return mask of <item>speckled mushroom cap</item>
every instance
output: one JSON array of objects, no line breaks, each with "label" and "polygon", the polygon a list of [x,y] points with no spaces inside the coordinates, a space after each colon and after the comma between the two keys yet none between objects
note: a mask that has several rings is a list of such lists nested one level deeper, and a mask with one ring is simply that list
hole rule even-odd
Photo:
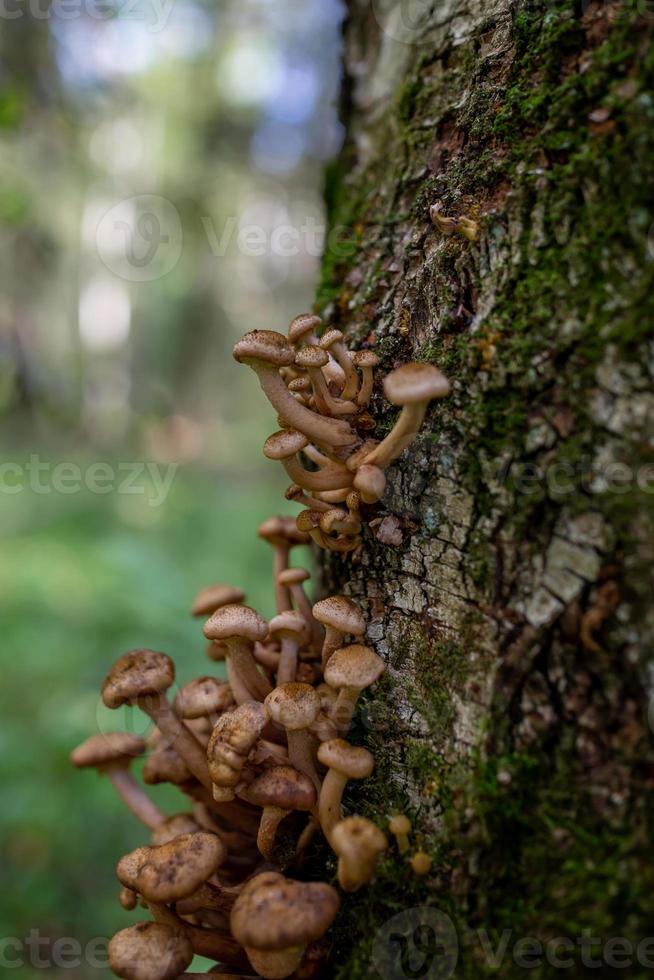
[{"label": "speckled mushroom cap", "polygon": [[334,652],[326,667],[324,676],[327,683],[331,686],[339,689],[344,688],[364,689],[373,684],[381,675],[385,668],[384,661],[369,647],[359,644],[354,644],[339,649]]},{"label": "speckled mushroom cap", "polygon": [[139,923],[118,932],[110,941],[108,947],[109,963],[114,973],[125,980],[173,980],[183,973],[194,957],[193,947],[184,930],[160,923],[148,921]]},{"label": "speckled mushroom cap", "polygon": [[300,341],[307,333],[317,330],[322,324],[322,320],[319,316],[312,314],[300,314],[294,318],[289,327],[288,334],[289,341],[294,344]]},{"label": "speckled mushroom cap", "polygon": [[328,597],[315,603],[312,610],[315,618],[324,625],[333,627],[344,635],[348,634],[360,636],[365,632],[366,622],[360,608],[351,600],[346,597],[337,595]]},{"label": "speckled mushroom cap", "polygon": [[244,335],[234,346],[233,355],[236,360],[242,363],[259,360],[276,367],[290,366],[295,360],[295,351],[285,336],[275,331],[255,330]]},{"label": "speckled mushroom cap", "polygon": [[373,368],[379,365],[380,359],[372,350],[360,350],[352,354],[352,360],[354,365],[359,368],[369,367]]},{"label": "speckled mushroom cap", "polygon": [[265,951],[274,951],[301,947],[321,937],[333,922],[340,904],[338,895],[334,888],[324,883],[294,881],[274,872],[264,872],[247,882],[232,909],[230,920],[231,930],[235,939],[245,947]]},{"label": "speckled mushroom cap", "polygon": [[271,619],[269,623],[269,632],[270,636],[276,639],[286,636],[294,638],[301,644],[308,642],[311,636],[310,628],[304,616],[298,612],[290,610],[278,614]]},{"label": "speckled mushroom cap", "polygon": [[185,685],[177,692],[173,704],[175,711],[182,719],[194,719],[212,714],[221,713],[233,704],[234,700],[230,685],[210,676],[205,676],[195,679]]},{"label": "speckled mushroom cap", "polygon": [[273,460],[280,460],[290,458],[303,449],[308,445],[309,441],[305,435],[297,430],[293,429],[283,429],[269,436],[264,444],[263,452],[266,457]]},{"label": "speckled mushroom cap", "polygon": [[363,779],[370,776],[374,768],[374,756],[363,747],[353,746],[343,739],[337,738],[322,742],[318,750],[318,760],[325,766],[341,773],[351,779]]},{"label": "speckled mushroom cap", "polygon": [[406,363],[387,375],[384,380],[384,392],[386,397],[392,404],[402,405],[426,401],[447,396],[451,389],[450,383],[440,370],[433,365],[420,363]]},{"label": "speckled mushroom cap", "polygon": [[164,820],[152,831],[151,838],[152,845],[157,846],[164,845],[176,837],[186,834],[193,834],[201,830],[201,829],[191,814],[183,813],[171,815]]},{"label": "speckled mushroom cap", "polygon": [[226,640],[232,637],[242,637],[252,642],[265,640],[268,632],[268,624],[257,612],[248,606],[240,605],[227,605],[215,611],[205,624],[203,630],[206,637],[212,640]]},{"label": "speckled mushroom cap", "polygon": [[92,736],[75,748],[69,757],[74,765],[79,768],[93,767],[98,768],[120,764],[128,764],[132,759],[142,755],[146,747],[145,741],[131,734],[122,732],[104,733]]},{"label": "speckled mushroom cap", "polygon": [[217,835],[200,831],[175,837],[163,845],[148,848],[146,856],[136,874],[136,890],[148,900],[156,902],[167,903],[180,900],[192,894],[212,876],[226,858],[226,848]]},{"label": "speckled mushroom cap", "polygon": [[104,703],[108,708],[115,709],[125,704],[133,702],[140,697],[165,693],[175,680],[175,669],[173,661],[165,654],[148,649],[137,649],[128,652],[117,660],[104,680],[102,687],[102,696]]},{"label": "speckled mushroom cap", "polygon": [[191,608],[191,614],[196,617],[209,615],[224,605],[242,603],[245,598],[245,591],[229,585],[217,584],[212,584],[201,589],[196,595]]},{"label": "speckled mushroom cap", "polygon": [[298,545],[308,543],[309,539],[308,535],[299,531],[294,518],[287,516],[274,516],[265,520],[259,527],[257,531],[258,536],[272,545]]},{"label": "speckled mushroom cap", "polygon": [[291,731],[307,728],[316,720],[320,710],[320,697],[311,685],[295,682],[291,682],[277,687],[267,696],[264,703],[269,712],[272,719],[278,724]]},{"label": "speckled mushroom cap", "polygon": [[239,796],[255,806],[264,807],[272,806],[287,810],[309,811],[315,804],[317,797],[316,790],[312,782],[308,777],[291,766],[282,765],[268,768],[253,780],[244,790],[239,792]]},{"label": "speckled mushroom cap", "polygon": [[323,335],[320,341],[320,346],[323,350],[327,350],[336,342],[343,340],[343,332],[335,328],[332,328]]},{"label": "speckled mushroom cap", "polygon": [[329,363],[329,356],[321,347],[315,346],[307,346],[299,350],[295,358],[295,362],[296,366],[307,369],[321,368]]},{"label": "speckled mushroom cap", "polygon": [[166,782],[178,786],[184,785],[194,779],[193,775],[174,748],[162,742],[149,756],[144,763],[142,774],[145,784],[154,785]]},{"label": "speckled mushroom cap", "polygon": [[286,569],[279,574],[277,579],[280,585],[289,586],[302,583],[306,581],[311,577],[309,572],[307,570],[297,567],[299,568],[290,568]]}]

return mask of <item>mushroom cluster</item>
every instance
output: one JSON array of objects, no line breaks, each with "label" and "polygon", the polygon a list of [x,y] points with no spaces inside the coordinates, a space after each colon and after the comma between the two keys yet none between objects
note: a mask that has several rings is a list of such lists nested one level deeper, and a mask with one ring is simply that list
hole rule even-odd
[{"label": "mushroom cluster", "polygon": [[[310,573],[289,563],[292,548],[310,540],[290,517],[274,517],[259,527],[259,535],[272,546],[276,614],[268,622],[245,603],[244,591],[218,584],[202,589],[192,604],[192,615],[202,618],[209,660],[224,663],[226,679],[207,674],[189,682],[169,696],[175,681],[175,664],[166,654],[148,649],[131,650],[116,661],[102,684],[102,698],[107,708],[136,707],[149,716],[154,726],[145,740],[128,733],[95,734],[72,752],[72,764],[107,774],[124,802],[150,831],[150,842],[122,857],[117,866],[121,903],[125,909],[147,908],[153,918],[116,933],[108,948],[113,972],[127,980],[167,980],[194,975],[186,972],[195,953],[215,960],[219,974],[275,978],[316,976],[324,965],[329,947],[324,937],[340,906],[339,890],[330,883],[303,880],[304,855],[315,834],[322,833],[338,858],[337,881],[343,891],[357,891],[374,877],[376,862],[387,846],[386,835],[369,819],[344,813],[343,800],[348,781],[366,779],[374,769],[372,753],[346,740],[359,696],[382,676],[384,661],[363,642],[366,625],[361,609],[346,596],[332,596],[312,604],[304,589]],[[134,760],[147,752],[142,778],[147,785],[170,781],[188,798],[187,811],[168,816],[154,803],[129,769]],[[342,371],[347,359],[333,339],[334,362]],[[347,375],[351,397],[356,398],[360,387]]]},{"label": "mushroom cluster", "polygon": [[291,481],[285,497],[305,507],[297,517],[297,528],[324,549],[347,554],[359,548],[363,508],[380,500],[386,487],[385,471],[412,441],[420,430],[430,400],[445,398],[451,390],[447,378],[433,364],[405,363],[385,376],[383,386],[386,399],[402,409],[394,428],[381,442],[370,437],[376,425],[368,409],[374,386],[374,372],[380,360],[372,350],[349,351],[341,331],[332,328],[323,333],[321,317],[304,313],[293,320],[286,335],[272,331],[254,331],[246,334],[234,347],[234,358],[255,370],[262,388],[277,413],[280,428],[264,443],[264,456],[282,463]]}]

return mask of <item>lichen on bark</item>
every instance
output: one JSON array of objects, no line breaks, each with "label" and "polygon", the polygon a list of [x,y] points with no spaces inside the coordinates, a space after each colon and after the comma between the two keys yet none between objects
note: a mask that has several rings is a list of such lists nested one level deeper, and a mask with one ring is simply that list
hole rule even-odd
[{"label": "lichen on bark", "polygon": [[[478,933],[576,937],[585,925],[604,937],[626,936],[635,944],[648,935],[647,898],[653,881],[646,850],[654,756],[647,715],[650,665],[654,401],[654,239],[651,210],[654,187],[653,15],[635,4],[546,2],[470,4],[460,0],[422,6],[423,17],[401,41],[376,4],[351,1],[345,32],[345,149],[327,177],[330,235],[316,307],[356,343],[374,346],[387,370],[407,359],[432,361],[446,370],[454,385],[452,398],[433,406],[421,435],[389,472],[388,490],[366,533],[360,561],[322,558],[324,586],[358,598],[370,613],[369,639],[388,662],[386,677],[366,703],[353,736],[370,747],[378,759],[376,776],[347,795],[346,805],[382,822],[397,807],[412,814],[415,837],[436,859],[427,879],[412,878],[393,851],[382,865],[376,886],[346,902],[335,944],[335,977],[370,976],[370,943],[377,927],[401,908],[430,903],[450,912],[462,946],[456,977],[496,974],[478,941]],[[471,216],[481,227],[479,242],[442,235],[429,219],[429,206],[438,200],[445,214]],[[395,413],[377,390],[372,406],[380,434],[387,432]],[[523,975],[507,955],[501,976]]]}]

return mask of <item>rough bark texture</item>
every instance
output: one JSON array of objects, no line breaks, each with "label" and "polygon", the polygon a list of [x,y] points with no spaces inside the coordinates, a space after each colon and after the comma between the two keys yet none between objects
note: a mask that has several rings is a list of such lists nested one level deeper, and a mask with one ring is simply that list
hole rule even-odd
[{"label": "rough bark texture", "polygon": [[[451,0],[403,6],[416,20],[402,25],[399,4],[350,1],[346,29],[345,148],[327,183],[331,227],[351,229],[349,248],[334,234],[325,255],[318,307],[329,322],[382,354],[385,370],[409,359],[435,362],[454,380],[454,396],[433,406],[421,436],[389,472],[389,488],[367,531],[360,563],[322,557],[325,587],[359,598],[370,613],[369,639],[387,660],[387,674],[366,705],[353,738],[370,746],[379,764],[371,781],[347,794],[347,807],[381,822],[396,809],[412,815],[414,839],[435,857],[431,875],[419,880],[392,851],[374,886],[347,901],[336,933],[333,974],[340,979],[374,976],[369,947],[378,927],[401,909],[432,904],[451,915],[461,946],[455,977],[499,975],[483,949],[479,929],[495,948],[503,930],[512,930],[500,976],[524,976],[511,947],[522,936],[569,937],[577,948],[567,975],[598,975],[582,958],[577,942],[585,927],[603,941],[623,936],[635,944],[630,976],[650,975],[634,951],[653,930],[647,915],[654,883],[647,844],[654,757],[648,718],[651,594],[654,395],[652,198],[654,189],[653,9],[633,4]],[[480,222],[479,241],[444,235],[429,221],[429,206],[438,200],[445,215],[466,215]],[[377,391],[373,405],[379,433],[387,432],[396,414]],[[530,975],[552,976],[555,968],[544,960]]]}]

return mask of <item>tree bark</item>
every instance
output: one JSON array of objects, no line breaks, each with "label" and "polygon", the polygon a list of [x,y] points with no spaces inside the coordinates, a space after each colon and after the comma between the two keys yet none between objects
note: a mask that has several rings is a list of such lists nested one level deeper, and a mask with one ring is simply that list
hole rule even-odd
[{"label": "tree bark", "polygon": [[[409,359],[437,363],[454,383],[450,399],[433,404],[420,436],[388,472],[388,489],[380,506],[371,510],[359,561],[321,553],[323,588],[359,599],[370,615],[368,639],[387,661],[386,676],[363,705],[353,738],[373,750],[378,764],[372,779],[347,791],[346,808],[381,822],[398,809],[413,819],[412,851],[420,846],[434,857],[431,874],[419,879],[392,847],[373,886],[348,899],[336,929],[332,975],[350,979],[377,975],[371,949],[378,930],[401,909],[434,906],[451,917],[459,940],[455,977],[524,976],[522,937],[537,937],[543,945],[531,958],[531,976],[552,976],[559,960],[570,959],[569,975],[586,975],[593,957],[609,970],[621,961],[608,941],[618,936],[633,944],[630,976],[645,976],[654,965],[654,944],[646,947],[653,879],[648,845],[654,758],[648,715],[648,677],[651,673],[654,464],[653,221],[654,175],[653,9],[642,3],[476,0],[395,3],[350,0],[345,28],[344,149],[326,184],[330,227],[317,306],[327,321],[345,331],[352,346],[371,346],[384,358],[380,374]],[[430,220],[429,207],[439,202],[442,216],[478,222],[479,240],[445,233]],[[373,403],[378,435],[387,433],[397,414],[377,388]],[[394,976],[450,976],[448,972],[410,973],[399,965]]]}]

